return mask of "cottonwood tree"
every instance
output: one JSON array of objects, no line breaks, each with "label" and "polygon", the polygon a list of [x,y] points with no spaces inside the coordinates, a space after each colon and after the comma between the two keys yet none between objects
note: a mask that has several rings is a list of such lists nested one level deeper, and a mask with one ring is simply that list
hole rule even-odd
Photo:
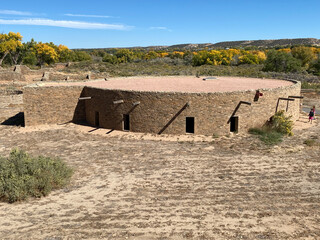
[{"label": "cottonwood tree", "polygon": [[264,66],[263,71],[286,72],[297,72],[301,71],[301,61],[295,58],[289,53],[276,51],[277,50],[270,50],[267,55],[267,58]]},{"label": "cottonwood tree", "polygon": [[[12,55],[10,56],[15,56],[18,49],[22,47],[22,42],[21,44],[22,37],[19,32],[17,33],[10,32],[7,34],[3,34],[5,33],[0,34],[0,52],[2,55],[0,59],[0,66],[2,65],[3,61],[8,54]],[[17,60],[17,56],[13,59]]]},{"label": "cottonwood tree", "polygon": [[57,52],[59,56],[59,62],[65,62],[72,61],[73,57],[72,52],[68,47],[63,45],[59,45],[57,48]]},{"label": "cottonwood tree", "polygon": [[310,69],[309,67],[308,72],[312,73],[312,74],[320,76],[320,55],[319,53],[317,60],[316,60],[310,64]]},{"label": "cottonwood tree", "polygon": [[38,63],[41,67],[44,63],[49,64],[56,62],[58,59],[58,55],[56,51],[53,47],[48,44],[40,42],[34,46],[35,53],[38,61]]},{"label": "cottonwood tree", "polygon": [[23,44],[24,47],[23,48],[24,50],[21,55],[22,60],[23,64],[32,65],[36,65],[38,61],[37,60],[36,54],[34,48],[35,50],[35,46],[37,43],[32,37],[31,41],[24,43]]},{"label": "cottonwood tree", "polygon": [[308,67],[311,62],[311,61],[315,59],[315,55],[312,50],[311,48],[302,46],[298,46],[300,47],[295,47],[291,50],[292,56],[301,61],[303,67]]}]

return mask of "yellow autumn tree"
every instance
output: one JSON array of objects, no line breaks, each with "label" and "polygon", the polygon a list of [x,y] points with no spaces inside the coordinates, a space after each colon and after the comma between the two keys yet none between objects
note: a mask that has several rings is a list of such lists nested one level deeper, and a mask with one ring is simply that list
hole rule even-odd
[{"label": "yellow autumn tree", "polygon": [[3,61],[8,54],[11,53],[15,52],[17,49],[17,48],[22,46],[21,39],[22,41],[22,37],[19,32],[17,33],[10,32],[7,34],[0,34],[0,52],[2,55],[0,59],[0,66],[1,66]]},{"label": "yellow autumn tree", "polygon": [[285,48],[277,50],[280,52],[291,53],[291,49],[289,48]]},{"label": "yellow autumn tree", "polygon": [[159,55],[161,58],[167,57],[169,54],[170,53],[164,52],[160,52]]},{"label": "yellow autumn tree", "polygon": [[316,57],[314,53],[310,47],[300,46],[296,47],[294,47],[291,52],[293,57],[301,61],[303,67],[309,68],[308,67],[309,65]]},{"label": "yellow autumn tree", "polygon": [[266,55],[264,51],[252,51],[253,54],[257,56],[259,63],[259,64],[265,61],[266,59]]},{"label": "yellow autumn tree", "polygon": [[38,63],[40,66],[44,64],[44,63],[49,64],[56,62],[58,59],[58,55],[55,49],[47,44],[46,43],[38,42],[34,47],[35,52],[38,60]]},{"label": "yellow autumn tree", "polygon": [[154,59],[159,57],[159,54],[157,52],[153,51],[149,51],[147,54],[146,53],[144,57],[147,61],[148,60]]},{"label": "yellow autumn tree", "polygon": [[57,52],[59,60],[59,62],[67,62],[72,60],[72,50],[70,50],[67,46],[63,45],[59,45],[57,48]]},{"label": "yellow autumn tree", "polygon": [[312,50],[314,54],[320,54],[320,48],[318,47],[319,48],[313,47],[311,47],[311,51]]}]

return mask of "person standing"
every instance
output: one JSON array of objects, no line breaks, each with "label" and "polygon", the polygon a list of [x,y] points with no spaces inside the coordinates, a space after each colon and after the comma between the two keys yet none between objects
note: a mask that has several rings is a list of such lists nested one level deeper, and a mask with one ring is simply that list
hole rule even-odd
[{"label": "person standing", "polygon": [[310,122],[310,120],[312,125],[312,119],[313,121],[314,115],[314,113],[312,107],[309,113],[309,121],[307,122]]}]

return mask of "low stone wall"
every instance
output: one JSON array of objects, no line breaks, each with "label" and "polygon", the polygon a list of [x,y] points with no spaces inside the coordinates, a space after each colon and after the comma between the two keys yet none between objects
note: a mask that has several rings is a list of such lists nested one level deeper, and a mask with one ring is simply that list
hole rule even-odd
[{"label": "low stone wall", "polygon": [[105,78],[106,77],[102,75],[102,77],[100,75],[94,74],[77,74],[69,73],[71,74],[63,73],[57,73],[48,71],[44,71],[44,72],[40,74],[43,76],[35,78],[34,77],[33,81],[80,81],[92,79],[103,78]]},{"label": "low stone wall", "polygon": [[52,87],[48,86],[40,87],[35,85],[25,87],[23,91],[25,120],[25,125],[28,126],[46,124],[60,124],[72,121],[76,122],[85,120],[84,102],[78,101],[79,96],[80,97],[84,87],[78,86],[67,86],[69,87],[62,86]]},{"label": "low stone wall", "polygon": [[[282,100],[278,103],[278,99],[290,96],[300,96],[301,84],[298,82],[290,86],[273,89],[259,89],[263,94],[258,101],[254,101],[256,91],[244,91],[224,93],[192,93],[146,92],[102,89],[90,87],[51,86],[37,87],[25,87],[24,92],[25,120],[27,126],[40,124],[63,123],[70,121],[81,121],[86,120],[91,126],[98,125],[103,128],[119,130],[124,130],[124,124],[123,118],[124,114],[130,115],[130,131],[139,132],[175,134],[186,134],[186,117],[194,117],[194,133],[202,135],[224,135],[230,133],[230,125],[228,121],[240,101],[250,102],[251,106],[242,104],[235,115],[239,118],[238,127],[238,132],[246,132],[249,128],[263,126],[274,114],[278,104],[278,110],[284,110],[296,120],[299,116],[300,100],[296,99],[292,103]],[[88,100],[78,101],[79,96],[92,97]],[[122,99],[124,103],[113,103]]]},{"label": "low stone wall", "polygon": [[23,74],[11,71],[1,71],[0,74],[0,80],[3,81],[26,81],[26,80]]}]

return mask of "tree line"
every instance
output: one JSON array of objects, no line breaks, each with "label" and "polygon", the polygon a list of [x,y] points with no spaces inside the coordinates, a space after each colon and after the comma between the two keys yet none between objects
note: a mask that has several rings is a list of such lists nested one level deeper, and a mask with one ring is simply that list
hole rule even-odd
[{"label": "tree line", "polygon": [[27,43],[22,43],[22,36],[18,33],[9,32],[8,35],[4,33],[0,34],[0,66],[3,64],[9,64],[14,65],[18,64],[35,65],[41,66],[58,62],[81,61],[88,61],[95,59],[112,64],[119,64],[135,62],[161,60],[165,61],[171,59],[179,61],[186,65],[197,67],[203,65],[217,65],[236,66],[244,64],[255,65],[263,65],[263,71],[282,72],[300,72],[308,73],[320,76],[320,48],[307,46],[293,46],[289,48],[259,49],[226,49],[191,51],[173,50],[169,51],[161,50],[125,49],[126,48],[119,49],[115,48],[111,49],[92,49],[83,51],[70,49],[66,46],[62,45],[56,45],[52,42],[48,43],[37,42],[33,39]]},{"label": "tree line", "polygon": [[87,53],[83,51],[76,51],[70,50],[67,46],[61,45],[56,45],[52,42],[48,43],[36,42],[33,38],[31,41],[23,43],[22,40],[23,38],[20,33],[9,32],[8,34],[4,33],[0,34],[0,67],[4,64],[15,65],[19,64],[32,65],[47,65],[58,62],[81,61],[91,60],[91,56]]},{"label": "tree line", "polygon": [[160,50],[155,50],[147,51],[139,49],[111,49],[106,50],[100,49],[90,50],[89,53],[94,56],[99,57],[105,62],[116,64],[126,63],[130,62],[147,61],[164,58],[179,59],[183,60],[183,63],[187,65],[191,65],[195,67],[203,65],[218,65],[237,66],[243,64],[255,65],[264,64],[263,71],[282,72],[302,72],[309,73],[320,76],[320,48],[316,47],[296,46],[289,48],[255,50],[233,49],[208,50],[194,51],[176,51],[168,52]]}]

